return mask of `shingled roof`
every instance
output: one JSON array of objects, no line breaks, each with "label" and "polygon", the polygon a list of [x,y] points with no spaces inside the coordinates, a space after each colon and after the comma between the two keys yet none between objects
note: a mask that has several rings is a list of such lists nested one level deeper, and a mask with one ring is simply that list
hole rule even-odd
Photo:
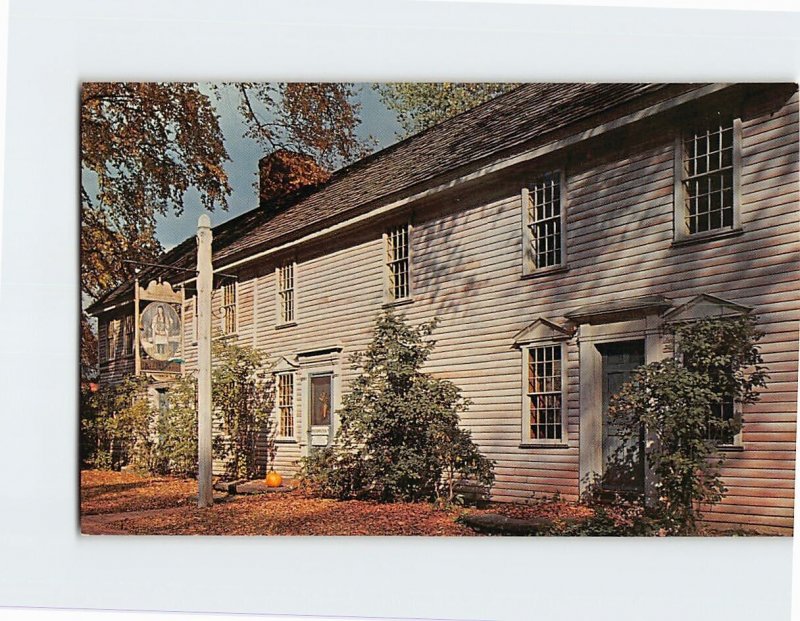
[{"label": "shingled roof", "polygon": [[[665,88],[665,84],[586,84],[537,83],[522,86],[336,171],[326,183],[316,187],[303,189],[274,204],[263,205],[214,228],[213,257],[216,266],[221,266],[227,260],[286,242],[345,219],[357,210],[411,190],[425,183],[486,159],[510,152],[589,118]],[[191,237],[163,255],[159,262],[186,268],[194,268],[195,239]],[[132,283],[125,283],[98,300],[87,309],[94,314],[111,304],[132,298]],[[145,281],[163,274],[163,270],[149,268],[139,276]]]}]

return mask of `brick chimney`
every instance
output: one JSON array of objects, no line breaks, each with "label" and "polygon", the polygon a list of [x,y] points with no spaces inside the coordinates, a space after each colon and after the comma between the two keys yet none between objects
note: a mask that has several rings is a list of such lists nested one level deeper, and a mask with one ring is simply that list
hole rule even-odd
[{"label": "brick chimney", "polygon": [[318,164],[313,157],[302,153],[287,150],[279,149],[260,159],[259,164],[259,196],[261,205],[285,196],[300,188],[325,182],[330,177],[330,173]]}]

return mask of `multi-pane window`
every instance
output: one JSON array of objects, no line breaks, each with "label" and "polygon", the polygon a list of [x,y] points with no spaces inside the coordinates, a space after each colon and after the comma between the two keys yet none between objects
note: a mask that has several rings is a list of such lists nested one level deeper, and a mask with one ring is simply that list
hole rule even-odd
[{"label": "multi-pane window", "polygon": [[562,232],[561,177],[560,172],[553,172],[544,175],[534,181],[527,191],[527,242],[530,246],[528,253],[530,264],[529,268],[533,270],[554,266],[562,263],[562,247],[563,243]]},{"label": "multi-pane window", "polygon": [[[739,444],[740,436],[735,430],[739,425],[735,423],[741,423],[741,419],[735,399],[731,396],[727,396],[717,403],[712,404],[707,416],[706,427],[706,439],[720,446],[727,446]],[[692,359],[685,354],[677,352],[684,367],[694,371],[699,370],[692,363]]]},{"label": "multi-pane window", "polygon": [[223,335],[234,334],[237,328],[237,310],[236,281],[229,284],[223,285],[221,290],[222,294],[221,307],[222,331]]},{"label": "multi-pane window", "polygon": [[278,436],[286,438],[290,438],[294,436],[294,373],[281,373],[277,375],[277,402],[278,424]]},{"label": "multi-pane window", "polygon": [[736,436],[730,427],[736,416],[735,403],[732,398],[726,398],[720,402],[712,405],[707,426],[707,439],[719,445],[734,445]]},{"label": "multi-pane window", "polygon": [[295,282],[295,266],[292,261],[278,267],[277,273],[278,289],[278,315],[280,324],[290,323],[295,320],[295,298],[294,294]]},{"label": "multi-pane window", "polygon": [[734,228],[735,214],[735,192],[734,188],[735,146],[734,123],[730,118],[718,117],[715,121],[684,135],[682,143],[682,170],[684,231],[689,235]]},{"label": "multi-pane window", "polygon": [[404,224],[391,228],[386,235],[386,247],[387,289],[387,296],[390,301],[401,300],[410,296],[409,225]]},{"label": "multi-pane window", "polygon": [[562,440],[562,407],[563,403],[562,380],[562,345],[547,345],[527,348],[527,388],[528,418],[527,441]]},{"label": "multi-pane window", "polygon": [[133,353],[134,341],[134,319],[132,315],[128,315],[124,317],[122,326],[123,334],[123,355],[129,355]]},{"label": "multi-pane window", "polygon": [[106,359],[111,360],[117,357],[120,338],[121,323],[119,319],[111,319],[107,325],[107,332],[106,345],[107,343]]}]

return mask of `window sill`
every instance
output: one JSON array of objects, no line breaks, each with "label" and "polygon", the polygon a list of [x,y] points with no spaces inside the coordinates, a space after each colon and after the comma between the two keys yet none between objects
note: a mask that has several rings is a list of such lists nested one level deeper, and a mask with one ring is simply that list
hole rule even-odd
[{"label": "window sill", "polygon": [[673,247],[683,247],[715,240],[737,237],[743,234],[744,230],[740,228],[721,231],[713,231],[674,239],[671,245]]},{"label": "window sill", "polygon": [[297,322],[295,321],[290,321],[292,322],[288,322],[275,325],[275,329],[278,330],[285,329],[297,326]]},{"label": "window sill", "polygon": [[563,274],[569,271],[569,265],[565,264],[536,270],[522,275],[520,279],[524,280],[545,277],[549,275]]},{"label": "window sill", "polygon": [[401,299],[382,303],[382,308],[385,309],[399,307],[408,305],[413,303],[414,299],[410,297]]},{"label": "window sill", "polygon": [[521,443],[519,446],[520,449],[565,449],[570,448],[568,444],[563,442],[555,442],[551,443],[543,442],[538,442],[536,443]]},{"label": "window sill", "polygon": [[715,450],[722,452],[744,452],[744,445],[739,445],[733,444],[735,445],[717,445]]},{"label": "window sill", "polygon": [[275,438],[275,443],[278,444],[298,444],[298,442],[296,438],[286,437],[284,438],[278,437]]}]

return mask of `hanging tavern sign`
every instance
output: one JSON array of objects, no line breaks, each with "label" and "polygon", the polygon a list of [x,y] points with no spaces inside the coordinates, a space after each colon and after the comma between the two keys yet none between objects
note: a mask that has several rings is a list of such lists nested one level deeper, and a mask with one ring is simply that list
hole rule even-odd
[{"label": "hanging tavern sign", "polygon": [[183,319],[182,315],[184,294],[182,287],[176,292],[169,282],[160,282],[153,280],[145,287],[141,287],[137,281],[135,289],[136,295],[135,303],[136,351],[136,361],[137,373],[145,373],[157,380],[165,380],[172,379],[181,374],[183,349]]}]

